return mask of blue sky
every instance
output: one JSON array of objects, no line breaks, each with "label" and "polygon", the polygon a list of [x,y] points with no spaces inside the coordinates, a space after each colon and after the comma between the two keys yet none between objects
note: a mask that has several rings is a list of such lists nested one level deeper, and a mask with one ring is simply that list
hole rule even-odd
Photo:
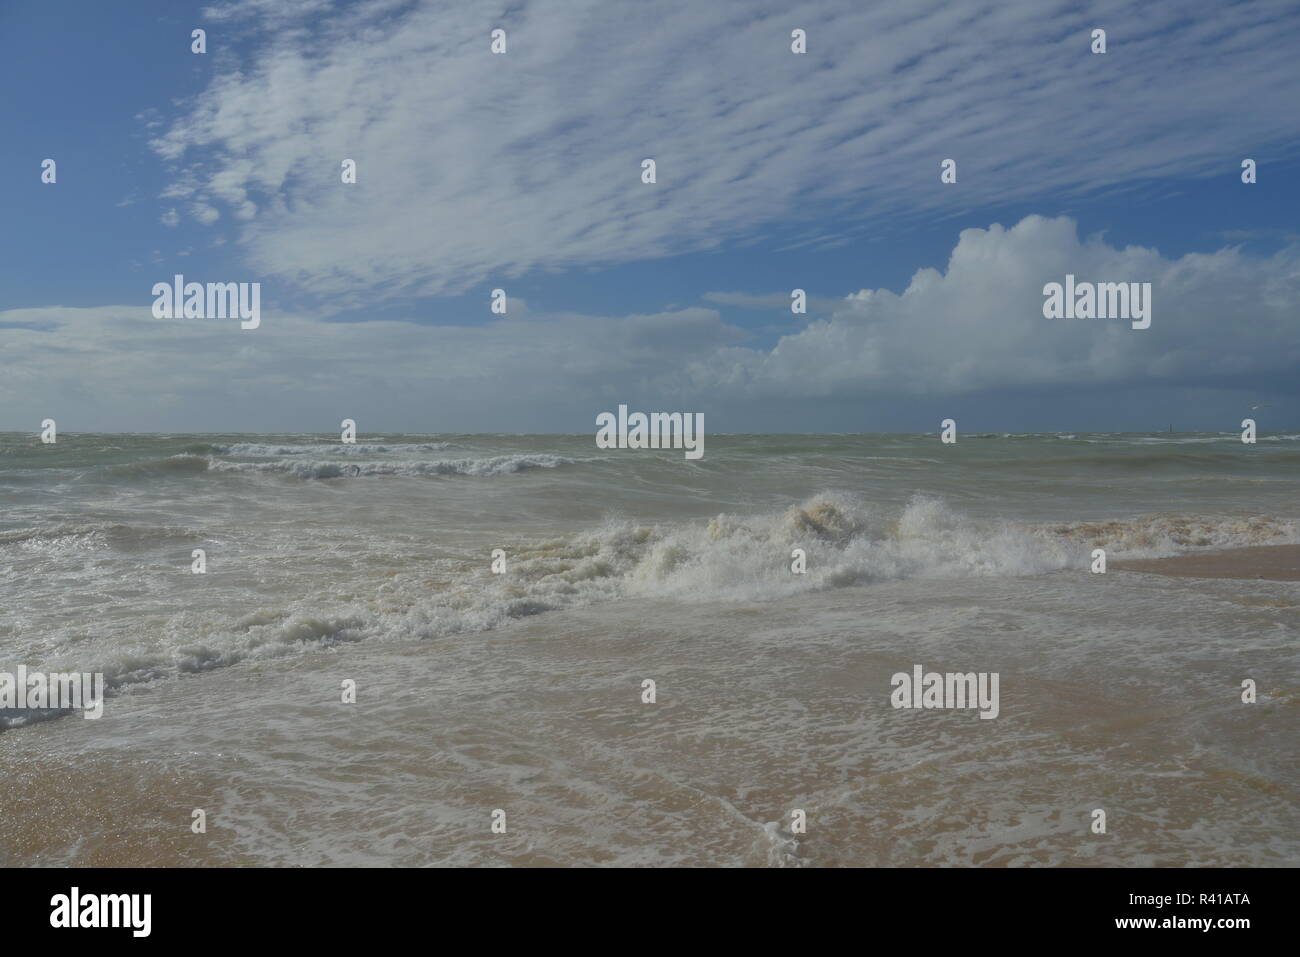
[{"label": "blue sky", "polygon": [[[970,430],[1235,429],[1245,406],[1268,401],[1261,429],[1299,427],[1300,176],[1300,7],[1293,3],[1171,4],[749,2],[632,4],[581,0],[484,3],[298,0],[112,5],[10,0],[0,10],[0,82],[5,90],[0,243],[0,428],[31,431],[48,415],[73,430],[332,430],[345,415],[374,430],[590,431],[595,414],[622,402],[648,409],[704,411],[713,431],[932,431],[948,415]],[[1040,286],[1069,272],[1098,281],[1153,282],[1153,327],[1043,320]],[[152,318],[150,287],[180,272],[193,281],[262,283],[262,326]],[[807,317],[790,314],[788,291],[799,286],[814,300]],[[489,291],[502,286],[511,299],[506,318],[488,312]],[[1259,183],[1240,183],[1241,158],[1258,161]],[[341,158],[357,159],[358,183],[339,182]],[[940,184],[939,162],[957,159],[958,183]],[[790,30],[808,31],[808,54],[790,53]],[[493,57],[487,34],[506,29],[508,52]],[[656,158],[658,183],[640,183],[642,158]],[[44,157],[58,161],[57,184],[39,182]],[[1091,28],[1107,29],[1107,53],[1091,53]],[[190,52],[193,28],[207,30],[207,54]]]}]

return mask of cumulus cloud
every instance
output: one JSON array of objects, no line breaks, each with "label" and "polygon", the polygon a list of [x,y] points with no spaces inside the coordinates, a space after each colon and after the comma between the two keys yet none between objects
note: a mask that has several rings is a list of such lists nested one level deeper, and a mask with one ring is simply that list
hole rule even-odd
[{"label": "cumulus cloud", "polygon": [[[776,0],[646,3],[605,0],[521,0],[506,8],[439,0],[410,3],[241,0],[209,9],[225,30],[243,30],[242,66],[223,71],[153,142],[176,171],[166,196],[183,199],[201,222],[229,212],[246,256],[264,272],[325,296],[362,302],[390,295],[447,294],[536,270],[609,264],[702,250],[785,227],[797,246],[846,242],[823,223],[848,220],[862,233],[882,218],[956,213],[999,202],[1129,187],[1145,178],[1234,176],[1240,155],[1263,159],[1295,133],[1279,122],[1300,98],[1291,52],[1300,45],[1300,21],[1269,2],[1203,8],[1192,18],[1176,5],[1080,5],[1059,0],[956,4],[934,0]],[[508,32],[509,53],[490,55],[488,32],[499,25]],[[1089,53],[1089,30],[1107,28],[1109,53]],[[642,185],[639,163],[649,156],[658,162],[658,184]],[[940,185],[939,162],[957,159],[958,185]],[[790,30],[808,32],[808,54],[790,53]],[[339,181],[344,158],[358,163],[357,184]]]},{"label": "cumulus cloud", "polygon": [[[1296,308],[1300,301],[1300,247],[1291,246],[1268,258],[1251,258],[1234,248],[1166,260],[1157,250],[1133,246],[1118,249],[1099,238],[1081,239],[1072,219],[1029,216],[1010,229],[998,225],[962,231],[945,269],[921,268],[900,295],[885,289],[865,289],[848,297],[833,314],[781,339],[771,351],[728,347],[692,364],[689,374],[695,387],[751,396],[808,397],[839,395],[960,395],[988,389],[1048,386],[1211,384],[1258,376],[1292,376],[1300,363],[1300,339],[1296,335]],[[1151,282],[1153,309],[1151,327],[1142,331],[1115,320],[1044,319],[1044,285],[1064,281],[1067,273],[1087,282]]]},{"label": "cumulus cloud", "polygon": [[[10,427],[20,428],[52,415],[65,430],[329,430],[345,415],[384,429],[578,431],[590,426],[596,412],[626,401],[653,409],[742,409],[728,421],[730,429],[770,429],[764,411],[792,401],[868,398],[899,415],[919,397],[962,396],[1019,388],[1049,387],[1060,413],[1080,391],[1099,386],[1274,388],[1296,393],[1300,351],[1294,320],[1300,297],[1300,246],[1258,259],[1232,247],[1173,259],[1143,247],[1116,248],[1099,238],[1081,238],[1070,219],[1030,216],[1014,226],[963,230],[944,268],[921,268],[902,292],[865,288],[770,348],[759,348],[710,308],[691,307],[644,315],[598,316],[547,312],[512,302],[511,315],[482,324],[436,325],[404,321],[330,322],[264,307],[261,328],[243,332],[233,320],[153,320],[148,306],[20,309],[0,313],[5,348],[25,357],[0,383],[0,403]],[[1081,280],[1151,282],[1154,309],[1150,329],[1134,331],[1125,321],[1044,319],[1042,287],[1071,273]],[[825,428],[825,419],[813,419],[804,430]]]}]

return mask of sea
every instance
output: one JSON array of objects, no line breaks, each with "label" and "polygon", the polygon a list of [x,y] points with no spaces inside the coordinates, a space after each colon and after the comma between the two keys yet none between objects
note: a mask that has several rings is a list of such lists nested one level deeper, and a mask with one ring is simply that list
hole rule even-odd
[{"label": "sea", "polygon": [[[0,672],[102,673],[108,690],[100,719],[48,708],[0,710],[0,865],[553,866],[1297,866],[1300,848],[1300,583],[1096,571],[1097,548],[1108,562],[1300,542],[1300,434],[1263,432],[1249,445],[1236,433],[1084,433],[879,435],[708,435],[702,459],[675,449],[602,449],[587,435],[366,434],[345,445],[336,434],[62,434],[0,433]],[[1000,710],[895,708],[893,675],[924,671],[999,674]]]}]

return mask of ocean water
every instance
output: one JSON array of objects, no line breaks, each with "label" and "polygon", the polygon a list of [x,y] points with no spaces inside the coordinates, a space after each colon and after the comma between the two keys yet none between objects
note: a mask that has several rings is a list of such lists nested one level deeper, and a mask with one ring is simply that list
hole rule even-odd
[{"label": "ocean water", "polygon": [[[1182,579],[1088,568],[1096,546],[1112,560],[1300,541],[1300,434],[1264,434],[1250,447],[1235,434],[968,434],[946,447],[934,435],[708,436],[701,461],[674,450],[597,450],[592,435],[363,435],[354,446],[327,435],[60,435],[56,446],[15,432],[0,436],[0,670],[103,672],[110,690],[102,719],[0,711],[0,864],[565,865],[1295,865],[1300,862],[1300,586],[1285,582]],[[891,708],[890,675],[918,664],[939,672],[998,672],[1001,714]],[[1258,703],[1240,702],[1242,679],[1258,682]],[[806,812],[807,833],[789,833],[792,810]],[[193,808],[206,811],[207,833],[190,831]],[[206,551],[207,573],[191,573],[192,550]],[[1096,808],[1107,811],[1107,833],[1089,831]],[[793,549],[806,552],[807,573],[791,573]],[[340,701],[342,681],[356,681],[357,703]],[[643,680],[656,681],[656,703],[641,702]],[[506,833],[491,832],[493,810],[506,811]],[[504,551],[505,573],[493,574],[493,550]]]}]

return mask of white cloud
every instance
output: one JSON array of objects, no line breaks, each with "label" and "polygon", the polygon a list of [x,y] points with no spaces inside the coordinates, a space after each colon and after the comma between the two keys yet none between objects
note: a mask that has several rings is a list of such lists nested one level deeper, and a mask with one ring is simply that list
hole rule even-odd
[{"label": "white cloud", "polygon": [[[739,292],[705,292],[702,298],[706,301],[723,305],[735,306],[749,309],[791,311],[793,290],[789,291],[765,294],[755,294]],[[832,311],[842,305],[842,300],[808,296],[805,289],[805,304],[809,313]]]},{"label": "white cloud", "polygon": [[[921,268],[903,293],[866,289],[843,300],[829,318],[815,319],[769,349],[746,344],[746,333],[723,322],[715,309],[693,307],[653,314],[610,317],[549,313],[512,299],[510,316],[490,320],[483,302],[473,324],[433,325],[399,321],[341,323],[281,312],[264,302],[261,328],[244,332],[231,320],[153,320],[149,306],[19,309],[0,312],[0,342],[7,354],[24,356],[0,382],[0,405],[8,428],[26,428],[50,415],[66,430],[331,430],[344,415],[386,430],[580,430],[593,422],[595,413],[623,401],[654,409],[741,409],[731,428],[768,429],[764,411],[792,401],[870,398],[887,422],[926,396],[957,396],[1046,386],[1065,409],[1080,390],[1134,387],[1228,386],[1245,381],[1265,393],[1278,381],[1294,393],[1300,353],[1294,318],[1300,298],[1300,247],[1291,246],[1268,258],[1251,258],[1235,248],[1167,260],[1154,250],[1080,239],[1071,220],[1030,217],[1012,227],[964,230],[944,270]],[[1113,320],[1044,320],[1042,287],[1070,272],[1081,280],[1152,282],[1152,327],[1140,331]],[[811,417],[804,428],[823,429],[827,421]]]},{"label": "white cloud", "polygon": [[[1300,22],[1275,4],[1200,8],[1193,19],[1175,5],[1074,4],[1033,0],[957,5],[936,0],[619,3],[608,0],[525,0],[492,17],[473,4],[434,0],[407,6],[384,0],[335,7],[311,0],[289,5],[242,0],[212,9],[214,16],[267,32],[240,70],[223,73],[154,143],[178,167],[170,195],[234,214],[246,254],[265,274],[358,302],[381,295],[453,293],[534,270],[623,262],[706,248],[782,226],[800,234],[793,244],[844,242],[825,227],[828,213],[845,214],[865,234],[877,216],[953,214],[989,203],[1131,186],[1144,177],[1236,176],[1239,155],[1266,161],[1295,128],[1280,123],[1300,98],[1292,52],[1300,45]],[[497,25],[508,29],[509,53],[491,56],[487,33]],[[1109,53],[1089,53],[1089,30],[1100,23],[1108,29]],[[658,160],[658,185],[641,185],[639,163],[647,156]],[[808,31],[808,54],[789,53],[789,33],[795,25]],[[958,185],[939,184],[939,161],[958,159]],[[357,184],[339,182],[344,157],[358,162]]]},{"label": "white cloud", "polygon": [[220,212],[214,207],[205,203],[200,202],[192,204],[191,213],[197,221],[204,225],[210,225],[220,218]]},{"label": "white cloud", "polygon": [[[1048,386],[1061,390],[1099,385],[1170,385],[1219,382],[1247,375],[1292,375],[1300,363],[1300,338],[1296,334],[1296,308],[1300,300],[1300,247],[1292,246],[1267,259],[1249,258],[1235,248],[1165,260],[1156,250],[1139,247],[1116,248],[1099,239],[1081,240],[1072,219],[1030,216],[1008,230],[1000,226],[963,231],[945,269],[921,268],[902,293],[865,289],[849,297],[832,315],[784,338],[771,350],[728,347],[692,364],[690,375],[696,389],[753,397],[900,396],[969,394],[983,390]],[[1044,319],[1044,284],[1064,281],[1067,274],[1088,282],[1151,282],[1153,322],[1145,331],[1115,320]]]},{"label": "white cloud", "polygon": [[50,415],[71,431],[225,430],[267,431],[330,428],[344,415],[402,429],[554,429],[555,416],[574,416],[585,424],[591,402],[634,392],[660,394],[695,352],[741,340],[743,333],[722,323],[714,310],[691,308],[666,313],[609,318],[564,314],[537,316],[519,299],[511,303],[509,315],[483,325],[428,325],[402,321],[328,322],[263,307],[260,328],[242,331],[234,320],[163,320],[152,318],[150,305],[84,308],[52,307],[0,311],[0,343],[6,353],[25,357],[0,383],[0,405],[7,425],[16,429]]}]

